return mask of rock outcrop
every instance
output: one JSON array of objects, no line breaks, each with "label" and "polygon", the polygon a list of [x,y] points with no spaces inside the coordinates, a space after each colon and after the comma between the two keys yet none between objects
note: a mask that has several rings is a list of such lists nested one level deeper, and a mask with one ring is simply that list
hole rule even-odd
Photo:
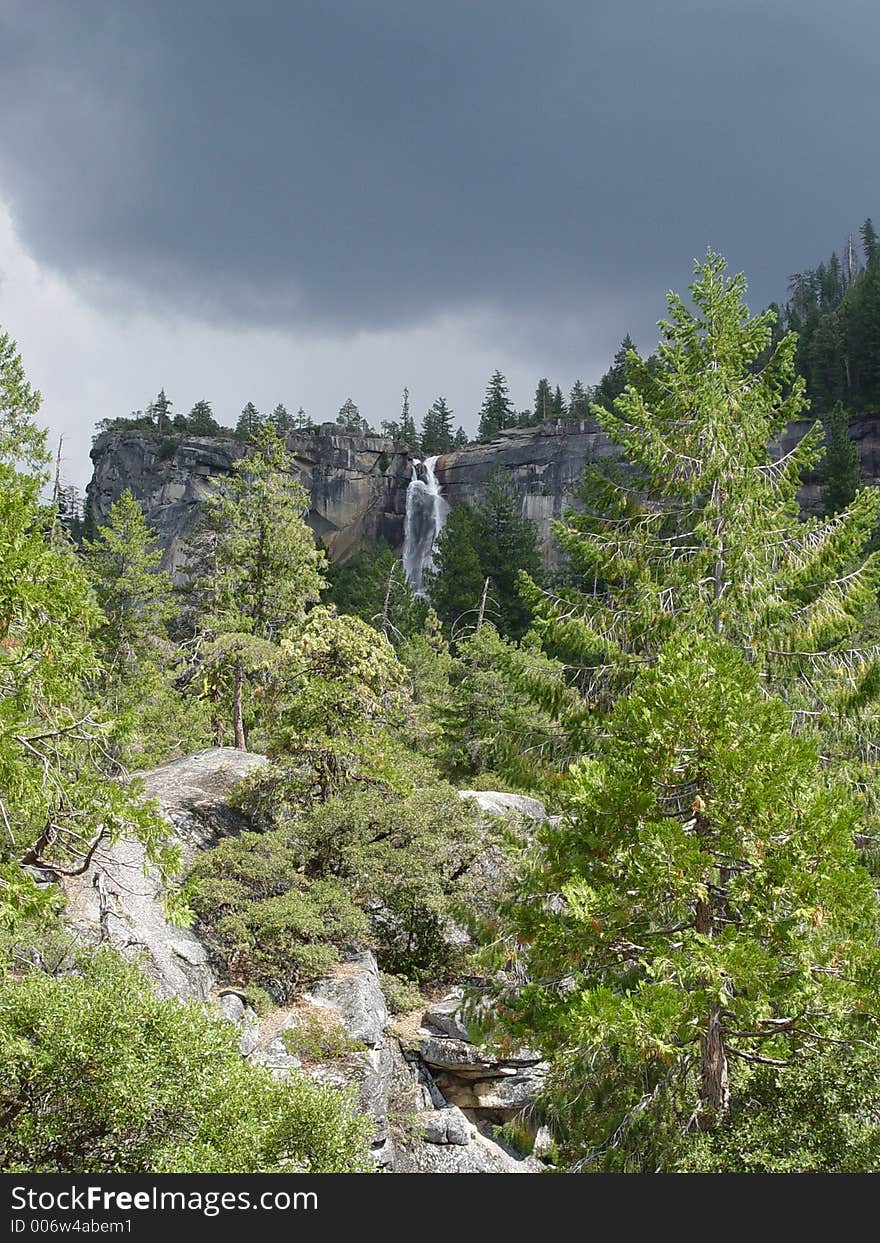
[{"label": "rock outcrop", "polygon": [[[205,437],[163,437],[151,432],[122,428],[98,435],[91,452],[94,470],[86,493],[96,526],[106,522],[111,505],[128,488],[139,502],[164,551],[163,567],[179,578],[186,566],[186,539],[215,480],[223,480],[246,448],[231,436]],[[396,547],[402,543],[406,485],[412,471],[407,450],[383,438],[343,435],[335,425],[328,424],[312,433],[292,433],[286,441],[299,477],[310,496],[309,523],[334,560],[344,559],[361,542],[371,543],[383,538]]]},{"label": "rock outcrop", "polygon": [[[545,1168],[538,1159],[517,1154],[497,1138],[492,1127],[527,1110],[540,1088],[543,1068],[539,1054],[525,1050],[501,1057],[476,1046],[460,1013],[462,995],[459,989],[406,1017],[392,1022],[372,951],[353,952],[326,977],[311,984],[292,1006],[257,1017],[240,990],[225,983],[199,935],[167,923],[158,879],[144,868],[144,853],[138,843],[123,841],[98,851],[89,874],[66,881],[66,922],[88,942],[107,944],[142,963],[161,995],[201,1000],[238,1029],[240,1053],[281,1078],[303,1072],[326,1084],[353,1089],[359,1108],[373,1123],[373,1156],[377,1167],[396,1173],[536,1173]],[[249,772],[267,762],[262,756],[214,747],[140,775],[147,795],[159,804],[186,858],[249,826],[244,817],[229,804],[230,789]],[[488,812],[530,818],[542,818],[544,809],[534,801],[492,791],[471,794]],[[314,1022],[345,1034],[336,1054],[330,1039],[326,1056],[306,1055]]]},{"label": "rock outcrop", "polygon": [[[334,560],[344,560],[359,544],[385,539],[394,549],[402,546],[407,487],[412,476],[413,455],[408,446],[380,437],[362,437],[341,433],[336,424],[325,424],[312,433],[292,432],[286,441],[296,469],[310,496],[309,523]],[[186,538],[215,479],[223,479],[246,450],[230,435],[205,438],[182,435],[163,437],[148,431],[121,428],[100,434],[91,452],[94,468],[87,493],[96,525],[106,521],[110,507],[127,487],[139,501],[165,552],[164,567],[179,577],[184,567]],[[557,420],[498,433],[490,442],[469,445],[439,457],[435,472],[450,505],[473,504],[480,499],[492,469],[501,465],[521,501],[523,514],[535,523],[544,564],[551,565],[558,559],[550,524],[578,505],[577,490],[586,464],[617,455],[616,450],[594,420]],[[880,485],[880,439],[876,417],[853,418],[849,432],[860,453],[863,482]],[[816,472],[805,477],[799,499],[806,510],[815,512],[820,506],[820,476]],[[787,453],[811,424],[809,419],[793,423],[774,448],[775,457]]]},{"label": "rock outcrop", "polygon": [[[215,480],[226,477],[245,450],[232,436],[203,438],[190,436],[166,437],[147,431],[122,428],[105,432],[97,438],[91,453],[94,469],[87,495],[97,526],[106,521],[112,503],[128,488],[138,500],[165,553],[164,568],[179,576],[185,567],[185,541]],[[314,433],[291,433],[286,441],[300,479],[310,495],[309,523],[334,560],[344,560],[358,544],[384,539],[394,548],[402,546],[407,487],[412,476],[413,456],[408,447],[383,438],[342,435],[334,424],[325,424]],[[476,503],[494,466],[503,466],[522,502],[523,513],[537,524],[540,547],[548,563],[554,556],[549,523],[576,503],[575,491],[586,464],[613,451],[594,421],[555,420],[527,429],[510,429],[485,444],[470,445],[438,458],[437,476],[451,505]]]},{"label": "rock outcrop", "polygon": [[[99,846],[88,873],[65,881],[67,894],[66,921],[87,942],[108,944],[127,957],[137,957],[154,980],[161,995],[206,999],[218,983],[207,949],[193,931],[172,926],[166,920],[159,880],[151,870],[145,868],[144,849],[139,843],[122,839],[114,844]],[[230,788],[253,768],[267,762],[264,757],[226,748],[213,748],[138,775],[144,784],[146,796],[157,800],[169,822],[172,840],[180,844],[186,857],[213,844],[219,837],[242,828],[242,820],[225,801]]]}]

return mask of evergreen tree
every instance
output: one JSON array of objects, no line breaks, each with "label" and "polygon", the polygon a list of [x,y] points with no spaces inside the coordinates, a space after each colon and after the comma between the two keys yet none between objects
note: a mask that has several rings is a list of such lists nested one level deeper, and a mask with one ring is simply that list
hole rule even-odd
[{"label": "evergreen tree", "polygon": [[490,379],[480,413],[477,440],[488,440],[496,433],[510,426],[514,417],[513,406],[508,393],[507,382],[501,372],[496,370]]},{"label": "evergreen tree", "polygon": [[163,387],[151,407],[152,413],[156,420],[156,427],[159,434],[164,434],[170,429],[171,423],[171,410],[173,403],[167,397]]},{"label": "evergreen tree", "polygon": [[115,739],[109,750],[129,767],[144,767],[165,761],[170,752],[181,747],[194,751],[207,740],[207,723],[201,702],[183,698],[176,687],[177,651],[169,638],[168,627],[178,612],[169,575],[160,568],[161,552],[137,502],[127,489],[112,506],[106,523],[83,547],[83,560],[103,615],[95,630],[95,639],[102,659],[103,674],[99,684],[105,706],[116,721]]},{"label": "evergreen tree", "polygon": [[535,395],[534,406],[534,417],[537,422],[542,422],[553,418],[553,394],[549,382],[545,377],[539,380]]},{"label": "evergreen tree", "polygon": [[567,414],[567,407],[560,386],[557,385],[554,392],[552,406],[552,413],[554,418],[565,418]]},{"label": "evergreen tree", "polygon": [[624,338],[618,350],[615,354],[611,367],[603,376],[595,390],[595,402],[610,410],[613,406],[614,401],[623,393],[628,381],[631,362],[631,356],[635,351],[635,345],[628,333]]},{"label": "evergreen tree", "polygon": [[590,395],[580,379],[574,383],[569,396],[569,416],[574,419],[585,419],[589,416],[591,400]]},{"label": "evergreen tree", "polygon": [[539,826],[530,866],[508,905],[509,931],[499,948],[517,967],[494,1010],[511,1036],[527,1034],[552,1060],[547,1096],[564,1155],[584,1169],[674,1170],[696,1132],[720,1130],[728,1122],[731,1097],[756,1062],[785,1070],[831,1048],[876,1042],[878,1013],[876,938],[878,904],[870,876],[859,862],[852,838],[859,822],[858,806],[846,788],[829,781],[820,769],[817,741],[793,736],[791,710],[762,689],[759,672],[721,638],[692,631],[669,640],[606,719],[592,758],[580,761],[571,773],[567,811],[559,826]]},{"label": "evergreen tree", "polygon": [[476,624],[477,613],[484,588],[485,577],[475,542],[474,515],[469,506],[459,505],[450,511],[433,552],[434,570],[428,574],[427,588],[433,609],[447,628],[453,628],[458,623],[468,629]]},{"label": "evergreen tree", "polygon": [[200,399],[193,406],[188,417],[188,424],[187,429],[192,435],[209,437],[219,433],[220,428],[213,414],[210,402],[205,399]]},{"label": "evergreen tree", "polygon": [[420,441],[421,452],[426,456],[449,452],[453,445],[452,412],[444,397],[438,397],[424,416]]},{"label": "evergreen tree", "polygon": [[[857,804],[846,794],[849,764],[838,759],[843,718],[874,700],[877,647],[862,642],[880,581],[878,555],[863,555],[880,513],[880,494],[868,488],[834,518],[802,521],[796,501],[802,471],[819,459],[822,431],[818,424],[778,462],[768,447],[804,406],[803,383],[794,373],[795,337],[786,334],[761,367],[772,333],[772,312],[752,318],[744,302],[744,277],[725,278],[725,261],[709,252],[692,287],[694,312],[674,294],[655,363],[630,362],[629,384],[610,411],[595,405],[596,419],[625,456],[627,472],[593,469],[588,480],[589,511],[555,526],[561,545],[580,574],[580,588],[527,592],[537,612],[536,628],[578,675],[594,716],[580,719],[577,751],[599,756],[574,768],[570,811],[558,835],[541,835],[528,903],[511,915],[514,941],[528,950],[521,971],[537,980],[569,979],[567,963],[576,963],[573,992],[539,985],[505,1002],[505,1012],[548,1032],[538,1040],[553,1058],[556,1104],[575,1145],[615,1148],[623,1138],[648,1147],[636,1160],[669,1169],[655,1144],[679,1134],[691,1116],[710,1129],[728,1116],[732,1063],[810,1053],[825,1042],[853,1039],[858,1010],[877,1016],[876,1002],[860,991],[871,983],[873,944],[851,939],[846,927],[874,926],[873,901],[852,850],[852,833],[874,795],[860,791]],[[571,1112],[582,1050],[608,1049],[592,1062],[604,1120],[597,1134],[586,1109]],[[846,944],[855,957],[839,976],[824,977],[828,962]],[[811,738],[793,738],[793,719],[808,720]],[[648,1102],[652,1135],[636,1125]]]},{"label": "evergreen tree", "polygon": [[338,413],[336,422],[346,433],[357,435],[367,434],[369,429],[367,423],[361,416],[358,408],[350,396],[343,404]]},{"label": "evergreen tree", "polygon": [[478,553],[483,577],[490,579],[490,590],[495,601],[494,623],[504,637],[520,638],[528,628],[532,611],[520,592],[519,579],[521,573],[536,578],[539,572],[540,562],[535,525],[522,515],[520,501],[511,485],[507,473],[502,466],[496,466],[489,475],[483,496],[473,512],[474,543]]},{"label": "evergreen tree", "polygon": [[822,467],[823,482],[822,497],[825,512],[831,515],[838,513],[854,500],[861,480],[861,474],[858,450],[849,435],[849,420],[845,407],[839,401],[825,418],[826,452]]},{"label": "evergreen tree", "polygon": [[263,425],[262,417],[252,402],[248,402],[242,410],[235,428],[235,435],[237,439],[244,441],[254,440],[257,432]]},{"label": "evergreen tree", "polygon": [[85,873],[98,847],[125,835],[142,841],[148,859],[166,876],[179,866],[179,854],[167,849],[167,830],[153,811],[139,802],[137,787],[118,784],[106,749],[114,724],[102,717],[93,691],[103,672],[91,635],[102,618],[83,569],[68,541],[55,538],[56,515],[40,498],[48,478],[45,437],[34,425],[41,397],[28,383],[15,344],[6,333],[0,333],[0,570],[0,829],[0,927],[13,928],[22,918],[45,916],[55,903],[53,887],[38,889],[28,868],[35,866],[59,875]]},{"label": "evergreen tree", "polygon": [[880,240],[870,217],[865,220],[860,230],[865,261],[867,270],[870,270],[880,264]]},{"label": "evergreen tree", "polygon": [[410,410],[409,387],[405,387],[403,391],[400,425],[400,439],[414,449],[420,448],[415,422]]},{"label": "evergreen tree", "polygon": [[148,528],[141,509],[127,488],[111,507],[107,524],[101,527],[96,538],[84,543],[84,560],[103,614],[97,633],[108,673],[118,686],[125,686],[136,680],[145,664],[155,663],[162,640],[167,637],[167,624],[176,613],[170,576],[159,568],[163,552],[155,546],[155,533]]},{"label": "evergreen tree", "polygon": [[466,446],[469,442],[468,437],[462,426],[459,426],[456,431],[453,440],[453,449],[457,450]]},{"label": "evergreen tree", "polygon": [[[245,685],[272,667],[280,652],[279,644],[304,617],[308,604],[317,601],[326,583],[322,573],[326,560],[305,520],[310,502],[283,444],[271,426],[262,426],[255,432],[251,452],[234,464],[230,486],[216,491],[205,503],[205,519],[192,541],[190,611],[200,636],[201,660],[222,679],[230,680],[235,746],[246,750]],[[215,684],[209,694],[218,702],[224,688]]]},{"label": "evergreen tree", "polygon": [[337,562],[330,565],[327,572],[328,588],[325,599],[342,614],[360,618],[385,633],[394,644],[409,637],[423,626],[426,607],[423,600],[415,597],[403,573],[399,557],[383,540],[376,545],[359,547],[344,563]]},{"label": "evergreen tree", "polygon": [[289,431],[293,430],[294,422],[283,403],[278,403],[269,417],[269,421],[278,436],[284,439]]},{"label": "evergreen tree", "polygon": [[787,333],[763,367],[753,368],[770,340],[772,312],[752,318],[744,304],[745,281],[741,275],[726,280],[724,260],[711,253],[697,269],[692,312],[677,295],[670,295],[670,322],[662,324],[664,338],[655,363],[631,362],[630,383],[610,411],[594,405],[597,421],[626,459],[628,475],[596,465],[586,473],[588,512],[555,525],[555,534],[585,588],[552,592],[528,591],[549,637],[580,654],[579,664],[591,663],[606,684],[628,676],[682,625],[726,635],[782,682],[825,652],[851,648],[880,581],[880,562],[875,554],[858,561],[880,514],[880,492],[865,489],[834,520],[801,520],[797,499],[802,473],[821,457],[822,428],[818,423],[777,463],[770,458],[769,445],[801,413],[805,386],[794,370],[795,336]]}]

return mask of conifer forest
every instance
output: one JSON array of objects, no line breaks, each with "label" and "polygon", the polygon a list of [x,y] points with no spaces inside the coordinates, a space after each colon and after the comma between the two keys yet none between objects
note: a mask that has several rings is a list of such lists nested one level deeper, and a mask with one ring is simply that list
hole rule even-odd
[{"label": "conifer forest", "polygon": [[[880,73],[880,5],[857,1],[451,0],[0,0],[0,1188],[9,1236],[107,1233],[152,1239],[232,1228],[262,1243],[325,1234],[353,1243],[366,1232],[546,1234],[576,1221],[651,1237],[662,1228],[785,1232],[839,1185],[807,1176],[880,1174]],[[848,1178],[839,1199],[852,1214],[870,1179]]]},{"label": "conifer forest", "polygon": [[[345,1009],[310,1009],[303,1000],[366,961],[384,1013],[381,1033],[408,1053],[444,1034],[478,1064],[529,1063],[519,1095],[483,1094],[422,1049],[422,1070],[438,1095],[427,1110],[388,1114],[385,1142],[418,1143],[420,1118],[455,1113],[509,1159],[544,1173],[870,1171],[880,1163],[880,987],[877,736],[880,684],[880,489],[864,483],[850,423],[880,419],[880,247],[869,219],[858,252],[792,276],[787,302],[753,314],[745,281],[709,250],[684,294],[670,294],[656,349],[643,358],[628,339],[595,385],[578,382],[569,395],[542,377],[531,410],[514,411],[502,373],[491,375],[476,421],[480,444],[553,420],[588,421],[614,451],[586,466],[575,504],[551,525],[556,554],[549,565],[502,464],[491,469],[475,504],[447,505],[433,464],[469,449],[442,396],[417,424],[405,392],[400,420],[370,429],[349,399],[331,434],[405,444],[411,466],[404,541],[427,522],[427,543],[365,543],[333,563],[307,521],[310,501],[287,443],[318,431],[306,416],[247,405],[234,429],[218,426],[207,398],[180,417],[164,391],[142,411],[97,430],[135,432],[157,446],[195,436],[239,446],[232,471],[210,482],[174,576],[137,497],[124,489],[101,524],[56,480],[35,386],[9,332],[0,337],[0,785],[2,918],[0,1152],[7,1171],[367,1171],[381,1164],[371,1117],[358,1102],[367,1042],[345,1027]],[[124,948],[115,932],[114,855],[125,849],[156,888],[166,941],[183,934],[202,948],[213,988],[171,988],[154,947]],[[245,764],[209,804],[197,848],[171,811],[179,766],[238,753]],[[101,896],[94,927],[78,912],[85,884]],[[242,1057],[244,1031],[282,1035]],[[820,480],[818,507],[801,504],[804,478]]]}]

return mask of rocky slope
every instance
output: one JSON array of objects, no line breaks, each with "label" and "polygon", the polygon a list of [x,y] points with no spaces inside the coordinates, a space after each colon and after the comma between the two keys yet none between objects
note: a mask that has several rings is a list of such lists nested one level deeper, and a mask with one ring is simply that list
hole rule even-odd
[{"label": "rocky slope", "polygon": [[[535,1173],[545,1168],[536,1158],[521,1156],[501,1144],[492,1129],[528,1108],[540,1088],[545,1068],[537,1051],[519,1050],[501,1059],[475,1045],[460,1014],[461,992],[455,989],[426,1008],[392,1018],[383,993],[375,958],[370,951],[354,953],[325,978],[315,982],[291,1005],[257,1018],[244,995],[222,979],[207,947],[195,932],[170,925],[165,918],[158,881],[143,869],[143,851],[133,842],[121,841],[97,854],[89,874],[66,880],[66,921],[86,943],[107,944],[142,963],[161,994],[200,1000],[239,1028],[241,1053],[281,1077],[302,1072],[330,1084],[354,1085],[360,1109],[373,1120],[373,1152],[377,1166],[396,1173]],[[246,820],[226,802],[231,787],[266,759],[229,748],[211,748],[143,774],[147,795],[159,803],[186,857],[248,827]],[[491,792],[465,793],[490,813],[542,818],[545,810],[535,800]],[[311,1054],[315,1024],[343,1034],[338,1053]]]}]

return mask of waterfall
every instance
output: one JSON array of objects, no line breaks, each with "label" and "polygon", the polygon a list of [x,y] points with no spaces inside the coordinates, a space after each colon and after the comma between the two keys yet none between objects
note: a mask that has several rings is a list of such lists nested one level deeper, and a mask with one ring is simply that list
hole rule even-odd
[{"label": "waterfall", "polygon": [[[427,595],[423,581],[426,570],[433,569],[432,555],[450,507],[443,497],[435,473],[435,466],[439,455],[435,455],[422,462],[414,458],[412,478],[407,490],[404,532],[403,563],[405,575],[415,594],[422,597]],[[425,474],[423,479],[420,474],[420,469]]]}]

